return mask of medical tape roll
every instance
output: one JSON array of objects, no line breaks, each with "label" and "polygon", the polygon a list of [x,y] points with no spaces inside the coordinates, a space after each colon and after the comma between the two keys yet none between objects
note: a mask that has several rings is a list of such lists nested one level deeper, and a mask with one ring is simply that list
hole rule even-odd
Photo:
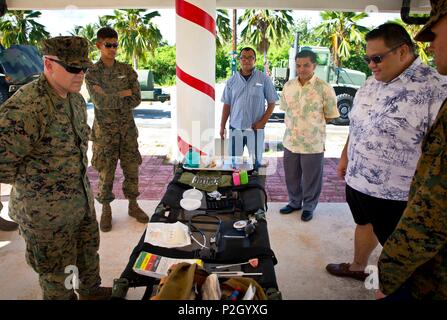
[{"label": "medical tape roll", "polygon": [[244,229],[247,225],[247,221],[243,220],[238,220],[240,221],[236,221],[233,225],[234,228],[238,230],[244,230]]},{"label": "medical tape roll", "polygon": [[248,184],[248,174],[246,170],[241,170],[240,173],[240,183],[243,185]]},{"label": "medical tape roll", "polygon": [[235,186],[239,186],[241,183],[240,179],[240,175],[239,172],[233,172],[232,176],[233,180],[233,183]]}]

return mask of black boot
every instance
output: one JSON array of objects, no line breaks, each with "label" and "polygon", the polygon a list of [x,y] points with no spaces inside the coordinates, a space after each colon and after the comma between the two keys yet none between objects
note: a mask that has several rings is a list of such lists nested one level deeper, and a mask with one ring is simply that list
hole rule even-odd
[{"label": "black boot", "polygon": [[14,231],[18,229],[18,224],[12,221],[6,220],[0,217],[0,230],[5,231]]}]

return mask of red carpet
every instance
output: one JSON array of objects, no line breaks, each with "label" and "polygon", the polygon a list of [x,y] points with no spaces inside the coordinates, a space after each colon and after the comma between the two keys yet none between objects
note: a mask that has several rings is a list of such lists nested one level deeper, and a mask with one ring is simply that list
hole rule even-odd
[{"label": "red carpet", "polygon": [[[163,164],[165,156],[143,156],[143,162],[140,168],[140,179],[139,184],[141,193],[138,199],[143,200],[159,200],[164,193],[167,185],[173,176],[173,166],[170,164]],[[324,167],[323,187],[319,202],[345,202],[345,183],[336,176],[336,167],[338,162],[338,158],[325,158]],[[267,176],[266,183],[266,189],[269,202],[287,202],[288,198],[287,193],[284,176],[283,159],[279,158],[275,161],[270,160],[268,171],[273,173]],[[125,199],[121,187],[124,178],[119,164],[116,171],[113,191],[117,199]],[[92,186],[95,195],[97,191],[98,175],[94,169],[90,166],[88,173]],[[276,171],[272,166],[276,161]]]}]

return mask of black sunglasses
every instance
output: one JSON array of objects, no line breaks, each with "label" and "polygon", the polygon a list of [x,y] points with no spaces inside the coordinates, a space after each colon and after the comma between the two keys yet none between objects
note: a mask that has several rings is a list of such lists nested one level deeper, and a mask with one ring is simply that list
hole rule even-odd
[{"label": "black sunglasses", "polygon": [[365,55],[364,57],[364,61],[369,65],[371,61],[375,63],[376,64],[380,64],[387,55],[404,44],[405,43],[402,43],[392,48],[386,52],[382,54],[378,55],[369,56]]},{"label": "black sunglasses", "polygon": [[104,47],[109,48],[113,48],[111,47],[115,48],[118,48],[118,43],[113,43],[105,42],[104,45]]},{"label": "black sunglasses", "polygon": [[78,74],[82,71],[85,73],[88,69],[88,67],[78,67],[70,66],[59,60],[54,59],[50,58],[46,58],[57,63],[63,67],[67,72],[74,74]]}]

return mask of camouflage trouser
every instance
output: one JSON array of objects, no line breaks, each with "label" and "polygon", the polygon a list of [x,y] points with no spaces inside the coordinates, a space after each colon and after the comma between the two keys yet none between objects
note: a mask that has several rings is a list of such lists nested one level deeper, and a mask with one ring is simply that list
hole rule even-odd
[{"label": "camouflage trouser", "polygon": [[66,300],[75,298],[73,287],[73,282],[70,282],[74,269],[77,268],[79,275],[79,289],[77,290],[80,294],[88,295],[90,289],[96,288],[101,284],[101,279],[99,273],[99,257],[98,253],[99,245],[99,232],[96,217],[91,214],[85,214],[85,218],[76,225],[65,225],[54,229],[36,229],[20,225],[20,232],[25,240],[26,246],[26,257],[27,263],[39,274],[39,280],[43,293],[43,298],[47,300]]},{"label": "camouflage trouser", "polygon": [[113,193],[113,183],[115,176],[115,172],[118,160],[120,160],[120,165],[123,171],[124,179],[123,185],[122,187],[124,196],[128,199],[135,199],[139,196],[138,185],[139,166],[142,162],[142,159],[138,149],[138,144],[136,139],[130,142],[128,141],[123,141],[118,145],[101,145],[93,142],[93,149],[92,166],[99,172],[99,191],[96,198],[100,203],[108,203],[114,200],[115,196]]}]

